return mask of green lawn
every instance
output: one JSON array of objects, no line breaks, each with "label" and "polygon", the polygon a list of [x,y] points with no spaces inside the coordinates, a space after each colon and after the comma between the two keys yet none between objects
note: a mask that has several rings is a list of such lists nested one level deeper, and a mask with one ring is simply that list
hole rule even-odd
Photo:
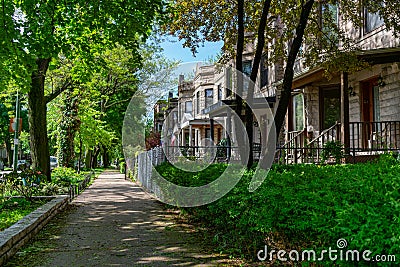
[{"label": "green lawn", "polygon": [[30,202],[22,198],[11,198],[0,204],[0,231],[2,231],[15,223],[21,219],[28,214],[35,210],[49,200],[39,200],[34,202]]}]

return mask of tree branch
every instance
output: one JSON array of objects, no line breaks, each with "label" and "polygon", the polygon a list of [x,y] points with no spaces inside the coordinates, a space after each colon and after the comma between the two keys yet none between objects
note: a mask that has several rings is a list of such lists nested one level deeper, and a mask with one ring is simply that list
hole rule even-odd
[{"label": "tree branch", "polygon": [[66,81],[63,85],[63,86],[59,88],[50,94],[46,96],[45,97],[46,104],[50,102],[56,98],[58,96],[72,85],[72,82],[70,81]]},{"label": "tree branch", "polygon": [[104,106],[105,109],[109,108],[115,105],[127,102],[128,102],[132,99],[127,98],[129,99],[119,100],[121,101],[116,101]]}]

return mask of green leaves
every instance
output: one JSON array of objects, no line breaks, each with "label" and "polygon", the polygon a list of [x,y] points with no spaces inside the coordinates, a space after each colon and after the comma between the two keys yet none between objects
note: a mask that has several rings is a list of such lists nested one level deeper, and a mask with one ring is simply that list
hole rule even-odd
[{"label": "green leaves", "polygon": [[[185,209],[195,220],[200,220],[217,233],[219,245],[223,239],[225,248],[250,258],[256,255],[245,251],[262,248],[267,240],[275,240],[271,249],[298,249],[313,248],[317,251],[335,246],[338,238],[345,238],[349,244],[349,249],[370,250],[375,254],[399,254],[400,240],[400,200],[399,196],[400,180],[400,164],[392,155],[384,155],[378,163],[347,165],[296,165],[290,166],[274,165],[263,184],[254,194],[247,191],[251,171],[246,174],[233,190],[221,199],[206,206]],[[217,178],[224,165],[213,165],[204,172],[189,175],[169,165],[162,165],[156,168],[165,178],[173,182],[188,186],[201,185]],[[341,266],[345,266],[346,262],[340,262]],[[332,263],[324,262],[324,266]]]}]

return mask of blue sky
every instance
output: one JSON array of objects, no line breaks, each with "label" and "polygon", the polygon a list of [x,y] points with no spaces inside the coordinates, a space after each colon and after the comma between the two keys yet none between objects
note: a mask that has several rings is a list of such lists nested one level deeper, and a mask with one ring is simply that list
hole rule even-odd
[{"label": "blue sky", "polygon": [[[195,62],[199,61],[202,62],[207,61],[211,58],[215,58],[215,56],[219,53],[222,46],[222,42],[213,43],[209,42],[205,43],[204,47],[200,47],[195,58],[189,48],[183,48],[182,43],[184,42],[182,41],[179,42],[177,38],[171,37],[169,36],[165,42],[161,43],[161,46],[164,50],[164,55],[168,58],[174,60],[178,60],[183,63],[190,62]],[[167,40],[173,40],[172,41]]]}]

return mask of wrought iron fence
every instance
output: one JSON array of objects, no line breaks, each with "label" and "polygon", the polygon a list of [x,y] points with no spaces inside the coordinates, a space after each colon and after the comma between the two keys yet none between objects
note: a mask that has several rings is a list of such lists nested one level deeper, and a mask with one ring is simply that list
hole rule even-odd
[{"label": "wrought iron fence", "polygon": [[398,151],[400,148],[400,121],[382,121],[378,122],[350,122],[350,144],[351,150],[355,153],[360,152],[383,151]]},{"label": "wrought iron fence", "polygon": [[80,182],[76,185],[70,185],[69,190],[69,196],[70,202],[77,196],[83,192],[88,186],[91,181],[92,177],[94,174],[94,172],[92,172],[87,175],[86,175],[84,180]]},{"label": "wrought iron fence", "polygon": [[[348,149],[348,154],[343,153],[343,157],[354,158],[349,162],[357,162],[356,157],[371,155],[377,155],[380,153],[391,151],[399,151],[400,147],[400,121],[383,121],[379,122],[349,122],[349,131],[350,143]],[[340,123],[336,123],[335,125],[321,132],[318,136],[314,138],[306,131],[299,131],[288,133],[289,138],[287,142],[281,146],[277,146],[275,161],[281,163],[287,164],[298,163],[321,163],[323,151],[326,149],[326,145],[330,142],[342,142],[340,132]]]}]

